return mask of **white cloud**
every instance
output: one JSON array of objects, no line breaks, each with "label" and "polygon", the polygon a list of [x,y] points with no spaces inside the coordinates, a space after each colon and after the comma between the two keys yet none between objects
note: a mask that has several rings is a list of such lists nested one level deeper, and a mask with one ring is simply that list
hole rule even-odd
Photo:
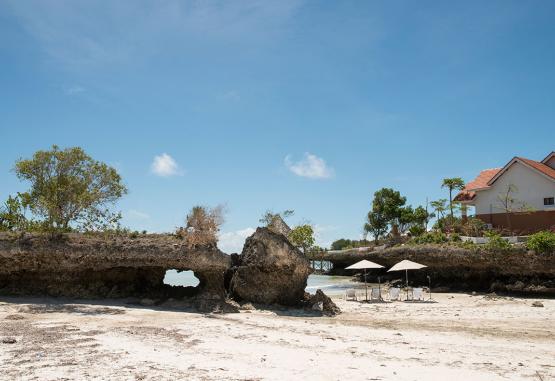
[{"label": "white cloud", "polygon": [[237,102],[241,100],[241,97],[239,92],[235,90],[230,90],[225,92],[220,95],[221,99],[231,102]]},{"label": "white cloud", "polygon": [[159,176],[165,177],[177,175],[183,175],[183,171],[179,167],[177,163],[171,156],[166,153],[162,153],[161,155],[155,156],[153,161],[151,165],[151,171],[155,174]]},{"label": "white cloud", "polygon": [[334,170],[326,164],[325,160],[313,154],[307,152],[301,160],[297,162],[292,162],[290,155],[286,156],[284,161],[287,168],[293,173],[298,176],[314,179],[326,179],[334,176]]},{"label": "white cloud", "polygon": [[79,94],[85,92],[85,88],[81,86],[75,85],[75,86],[64,87],[64,93],[67,95],[74,95]]},{"label": "white cloud", "polygon": [[150,216],[146,213],[134,209],[130,209],[127,213],[127,217],[134,219],[141,220],[145,220],[150,218]]},{"label": "white cloud", "polygon": [[247,238],[255,232],[255,229],[251,227],[246,228],[241,230],[222,233],[219,234],[218,246],[223,252],[228,253],[239,253],[242,251],[245,240]]}]

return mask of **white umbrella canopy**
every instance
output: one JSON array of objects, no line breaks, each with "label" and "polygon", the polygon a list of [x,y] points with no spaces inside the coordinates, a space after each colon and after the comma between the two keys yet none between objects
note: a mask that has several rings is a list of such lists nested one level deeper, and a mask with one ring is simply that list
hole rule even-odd
[{"label": "white umbrella canopy", "polygon": [[366,273],[366,269],[374,269],[383,268],[384,266],[378,264],[367,260],[362,260],[350,266],[346,267],[346,269],[363,269],[364,271],[365,290],[366,296],[366,302],[368,299],[367,290]]},{"label": "white umbrella canopy", "polygon": [[406,273],[406,281],[407,297],[407,301],[408,299],[408,291],[409,287],[408,280],[408,270],[416,270],[421,269],[426,267],[428,266],[424,265],[408,260],[404,260],[396,264],[391,268],[387,271],[389,272],[394,271],[403,271],[403,269]]},{"label": "white umbrella canopy", "polygon": [[378,264],[367,260],[362,260],[350,266],[346,267],[346,269],[372,269],[383,268],[384,266]]},{"label": "white umbrella canopy", "polygon": [[387,271],[389,272],[394,271],[411,270],[415,270],[427,267],[428,266],[424,265],[408,260],[404,260],[396,264],[391,268]]}]

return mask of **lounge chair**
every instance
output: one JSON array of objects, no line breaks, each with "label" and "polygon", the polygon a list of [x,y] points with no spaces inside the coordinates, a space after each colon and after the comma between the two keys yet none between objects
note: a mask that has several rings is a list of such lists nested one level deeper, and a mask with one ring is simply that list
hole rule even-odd
[{"label": "lounge chair", "polygon": [[395,287],[391,287],[390,289],[389,287],[389,297],[390,301],[397,300],[399,299],[400,292],[400,288]]},{"label": "lounge chair", "polygon": [[370,296],[371,301],[374,300],[378,300],[378,301],[382,300],[381,295],[381,289],[379,288],[372,288],[371,291],[371,298]]},{"label": "lounge chair", "polygon": [[355,289],[347,289],[345,292],[345,299],[348,300],[353,300],[357,301],[358,300],[357,298]]},{"label": "lounge chair", "polygon": [[413,288],[412,293],[412,300],[422,300],[424,299],[423,294],[423,288]]}]

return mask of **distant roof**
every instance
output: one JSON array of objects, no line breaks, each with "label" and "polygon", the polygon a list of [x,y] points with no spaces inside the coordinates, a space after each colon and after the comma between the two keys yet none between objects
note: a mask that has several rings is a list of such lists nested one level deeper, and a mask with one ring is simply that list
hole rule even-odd
[{"label": "distant roof", "polygon": [[545,157],[542,161],[543,164],[544,162],[544,164],[548,161],[554,156],[555,156],[555,151],[553,151]]},{"label": "distant roof", "polygon": [[475,190],[480,189],[489,188],[488,182],[499,172],[501,168],[494,168],[492,169],[488,169],[481,171],[479,175],[472,181],[466,184],[465,188],[459,193],[457,195],[454,200],[457,201],[468,201],[473,200],[476,194]]}]

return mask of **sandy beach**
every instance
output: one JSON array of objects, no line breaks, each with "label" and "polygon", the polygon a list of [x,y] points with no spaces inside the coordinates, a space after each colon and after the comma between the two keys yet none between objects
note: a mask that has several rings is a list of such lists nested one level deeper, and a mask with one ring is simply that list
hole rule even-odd
[{"label": "sandy beach", "polygon": [[344,312],[335,318],[320,317],[295,309],[271,310],[246,310],[233,314],[203,314],[153,307],[139,307],[116,301],[67,301],[63,303],[55,299],[0,298],[0,379],[9,380],[107,379],[132,380],[186,379],[191,380],[276,380],[292,379],[341,380],[552,380],[555,376],[555,328],[553,324],[555,300],[540,300],[544,307],[532,307],[533,299],[526,299],[463,294],[438,294],[433,297],[438,303],[407,303],[401,302],[374,304],[335,300]]}]

